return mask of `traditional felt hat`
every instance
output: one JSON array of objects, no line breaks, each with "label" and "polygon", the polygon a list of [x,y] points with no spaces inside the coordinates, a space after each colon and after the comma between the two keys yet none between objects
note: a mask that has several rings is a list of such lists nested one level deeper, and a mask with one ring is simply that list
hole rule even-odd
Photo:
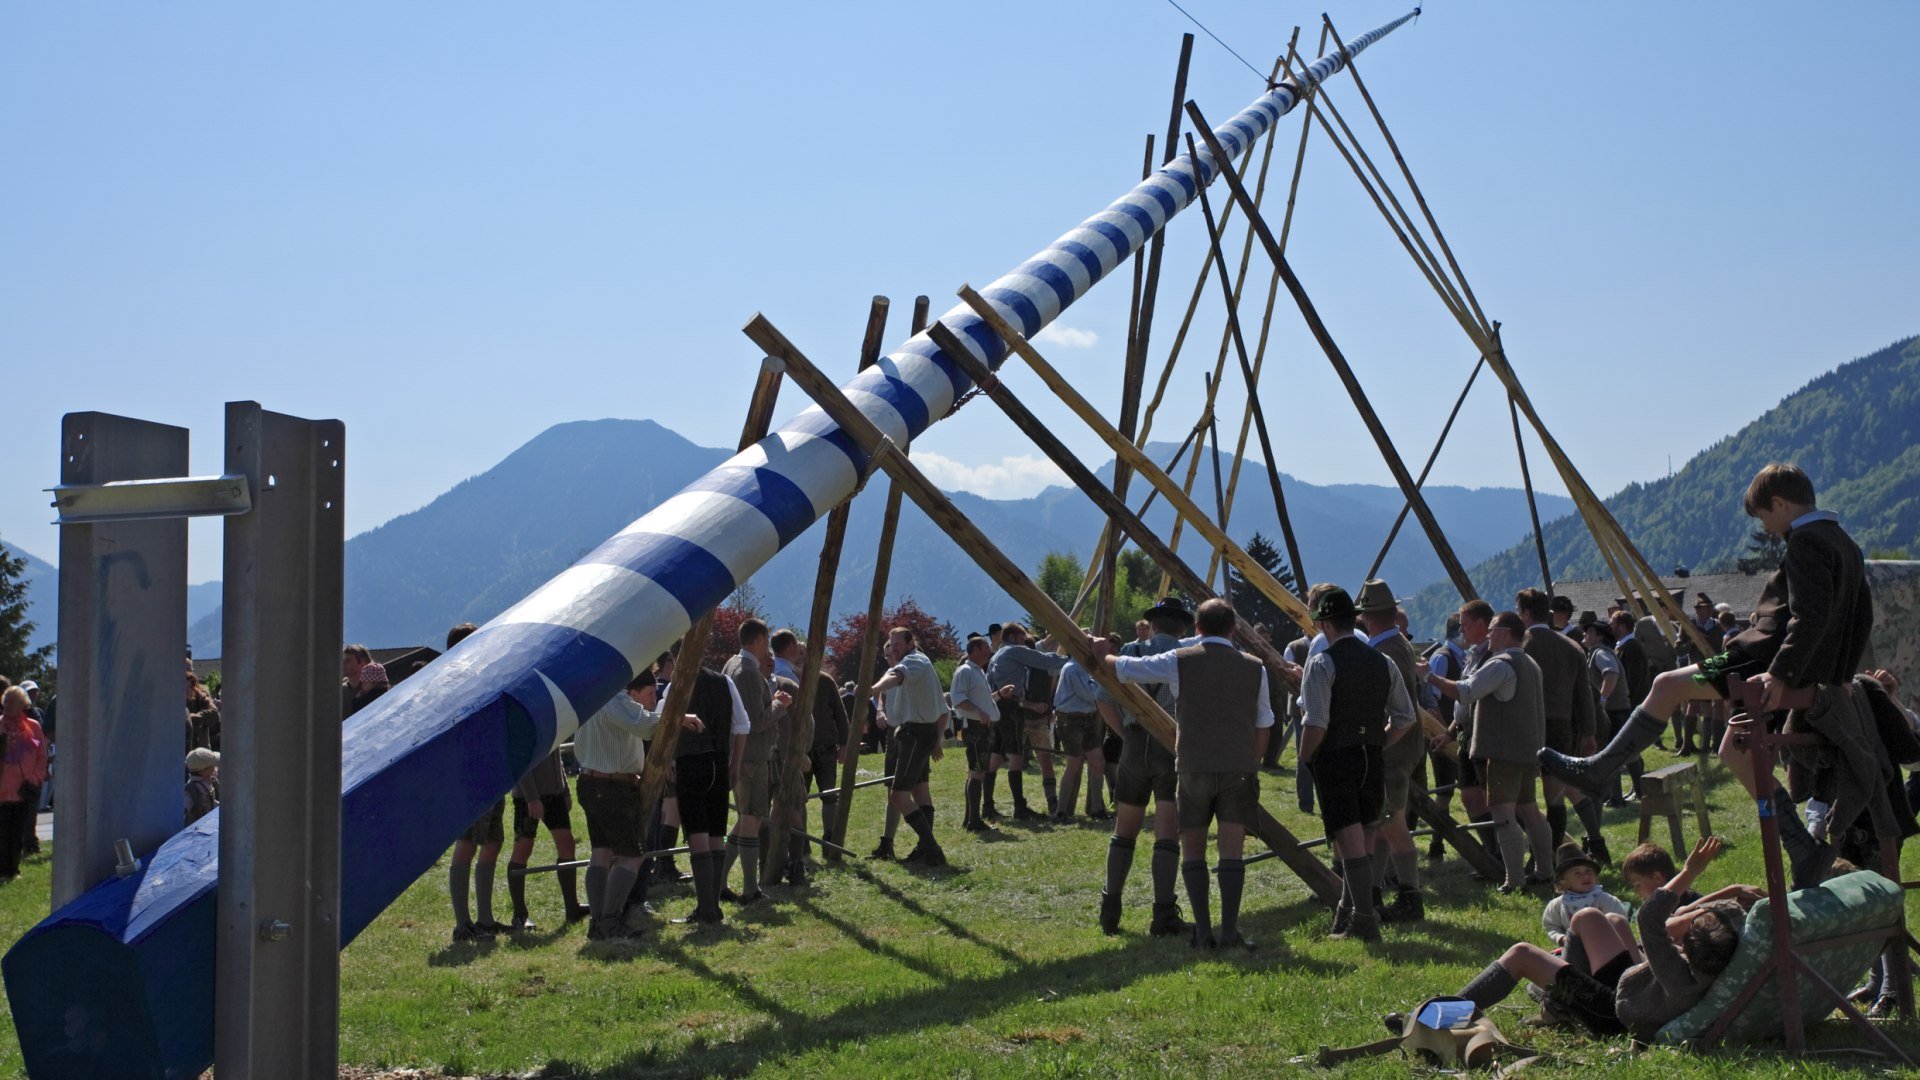
[{"label": "traditional felt hat", "polygon": [[1357,598],[1356,610],[1362,612],[1392,611],[1398,606],[1398,602],[1394,596],[1391,588],[1384,580],[1371,579],[1363,583]]},{"label": "traditional felt hat", "polygon": [[1584,630],[1585,628],[1602,622],[1598,613],[1591,610],[1585,610],[1580,613],[1577,621],[1577,625]]},{"label": "traditional felt hat", "polygon": [[30,679],[22,681],[18,684],[19,688],[30,694],[35,693],[40,689],[36,681]]},{"label": "traditional felt hat", "polygon": [[1583,866],[1598,872],[1600,865],[1574,842],[1569,841],[1560,845],[1555,854],[1554,876],[1556,880],[1571,870]]},{"label": "traditional felt hat", "polygon": [[1550,602],[1550,610],[1572,614],[1575,610],[1575,605],[1570,597],[1563,595],[1555,595]]},{"label": "traditional felt hat", "polygon": [[1319,592],[1309,616],[1316,621],[1352,618],[1357,612],[1353,599],[1344,589],[1337,586],[1331,586]]},{"label": "traditional felt hat", "polygon": [[204,747],[192,749],[185,757],[185,768],[190,773],[197,773],[205,769],[219,765],[221,756],[218,752]]},{"label": "traditional felt hat", "polygon": [[1172,617],[1190,623],[1194,621],[1194,616],[1186,607],[1183,600],[1170,594],[1145,611],[1142,617],[1149,619],[1157,617]]}]

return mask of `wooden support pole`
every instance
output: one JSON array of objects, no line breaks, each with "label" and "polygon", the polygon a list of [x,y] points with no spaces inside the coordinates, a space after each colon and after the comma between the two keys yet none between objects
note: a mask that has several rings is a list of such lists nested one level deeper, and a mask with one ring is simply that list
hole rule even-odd
[{"label": "wooden support pole", "polygon": [[[746,328],[747,336],[784,362],[790,375],[888,476],[1017,603],[1036,616],[1049,635],[1158,740],[1171,748],[1176,737],[1173,721],[1150,695],[1134,684],[1121,682],[1110,674],[1095,653],[1092,641],[1020,568],[979,531],[928,478],[845,397],[843,393],[762,316],[756,315]],[[1301,850],[1296,836],[1260,806],[1252,830],[1289,865],[1323,903],[1338,903],[1341,882],[1322,862]]]},{"label": "wooden support pole", "polygon": [[[1133,262],[1133,286],[1130,300],[1120,415],[1121,428],[1131,438],[1137,419],[1145,352],[1138,348],[1143,287],[1144,262],[1141,253],[1136,253]],[[1097,629],[1104,631],[1113,625],[1117,563],[1120,544],[1113,542],[1111,524],[1104,526],[1097,548],[1102,554],[1101,559],[1089,561],[1086,572],[1097,575],[1098,591],[1093,622]],[[1116,461],[1114,487],[1123,501],[1132,471]],[[1153,166],[1154,136],[1148,133],[1142,165],[1142,181],[1151,176]],[[1080,604],[1075,604],[1074,616],[1078,618]]]},{"label": "wooden support pole", "polygon": [[[1237,313],[1237,296],[1227,280],[1223,260],[1216,258],[1229,332],[1242,374],[1262,452],[1272,496],[1299,594],[1304,598],[1306,572],[1287,508],[1281,479],[1258,392],[1257,379],[1249,358]],[[1199,198],[1212,250],[1219,255],[1220,236],[1205,185],[1199,185]],[[1199,156],[1190,133],[1186,138],[1190,156],[1197,162]]]},{"label": "wooden support pole", "polygon": [[[858,771],[861,739],[870,706],[870,696],[864,691],[872,682],[872,666],[885,632],[881,624],[892,555],[902,506],[903,494],[897,482],[890,482],[882,520],[864,631],[854,673],[841,675],[855,680],[856,691],[850,712],[848,742],[843,752],[840,785],[843,797],[837,798],[827,834],[833,843],[844,848]],[[928,308],[928,297],[916,297],[912,328],[915,334],[923,330]]]},{"label": "wooden support pole", "polygon": [[1304,604],[1224,533],[1189,499],[1177,484],[1138,449],[1125,439],[1010,325],[995,307],[968,285],[963,285],[958,294],[981,318],[1005,340],[1011,351],[1020,356],[1056,395],[1119,455],[1129,457],[1136,472],[1150,481],[1180,517],[1184,519],[1212,545],[1223,550],[1229,562],[1254,587],[1269,598],[1304,630],[1310,633],[1313,625]]},{"label": "wooden support pole", "polygon": [[[1200,435],[1202,428],[1200,424],[1195,424],[1189,431],[1162,469],[1170,474],[1179,464]],[[1077,621],[1099,580],[1095,577],[1090,577],[1083,582],[1070,613]],[[1138,509],[1134,513],[1144,518],[1158,497],[1158,489],[1150,489]],[[1103,526],[1103,530],[1095,548],[1096,555],[1107,547],[1111,537],[1111,522]]]},{"label": "wooden support pole", "polygon": [[[1219,438],[1217,424],[1217,412],[1208,410],[1208,438],[1211,444],[1210,458],[1212,467],[1216,522],[1224,529],[1227,518],[1224,487],[1220,464]],[[1233,594],[1223,574],[1219,593],[1231,603]],[[1214,397],[1213,377],[1203,372],[1205,379],[1205,393],[1210,400]],[[1212,575],[1210,570],[1207,582],[1211,585]]]},{"label": "wooden support pole", "polygon": [[[1428,458],[1415,482],[1417,487],[1423,487],[1434,466],[1455,421],[1479,372],[1485,364],[1485,357],[1481,356],[1476,362],[1465,385],[1456,400]],[[1373,579],[1377,574],[1393,544],[1411,508],[1411,503],[1404,503],[1366,574],[1366,579]]]},{"label": "wooden support pole", "polygon": [[1197,105],[1190,101],[1187,106],[1190,118],[1208,145],[1220,172],[1224,176],[1302,314],[1313,336],[1323,349],[1353,401],[1377,447],[1409,502],[1462,599],[1471,599],[1477,595],[1466,572],[1404,464],[1354,374],[1268,228],[1225,151],[1211,131]]},{"label": "wooden support pole", "polygon": [[[681,725],[680,720],[688,711],[712,627],[712,612],[698,614],[684,637],[665,703],[660,708],[661,721],[649,746],[641,775],[639,833],[643,838],[649,833],[675,756]],[[738,447],[742,452],[764,438],[769,429],[782,380],[782,367],[763,362],[752,396]]]},{"label": "wooden support pole", "polygon": [[[1199,466],[1212,428],[1214,401],[1212,396],[1215,388],[1209,383],[1207,395],[1203,400],[1202,414],[1196,424],[1197,438],[1194,455],[1188,460],[1186,473],[1179,491],[1190,501],[1192,491],[1198,475]],[[1173,551],[1178,552],[1182,539],[1185,522],[1181,517],[1176,516],[1171,532],[1169,543]],[[1170,578],[1163,572],[1156,591],[1156,599],[1164,598],[1171,589]]]},{"label": "wooden support pole", "polygon": [[1534,541],[1542,577],[1543,588],[1550,597],[1554,594],[1554,587],[1533,485],[1531,478],[1519,417],[1518,408],[1510,394],[1509,407],[1514,439],[1532,526]]},{"label": "wooden support pole", "polygon": [[[1109,515],[1118,528],[1198,602],[1215,596],[1210,587],[1106,485],[1041,420],[941,322],[929,327],[929,336],[1006,415],[1104,513]],[[1243,619],[1237,625],[1236,636],[1246,650],[1259,656],[1273,670],[1282,670],[1280,651]]]},{"label": "wooden support pole", "polygon": [[[801,716],[811,719],[831,620],[831,604],[853,500],[852,495],[830,511],[820,554],[808,626],[807,649],[798,693],[793,706]],[[859,354],[858,369],[862,371],[876,363],[881,355],[890,302],[886,296],[873,296]],[[789,751],[779,801],[787,814],[793,814],[795,805],[788,792],[804,790],[804,773],[798,768],[802,756]],[[773,867],[782,867],[789,834],[775,828],[767,862]],[[776,808],[776,821],[783,820],[781,809]],[[856,738],[850,729],[849,739]]]}]

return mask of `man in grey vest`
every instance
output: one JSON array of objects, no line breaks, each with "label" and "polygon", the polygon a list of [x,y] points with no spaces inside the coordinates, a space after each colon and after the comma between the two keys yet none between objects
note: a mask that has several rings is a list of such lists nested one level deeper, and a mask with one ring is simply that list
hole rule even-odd
[{"label": "man in grey vest", "polygon": [[[1150,870],[1154,899],[1149,933],[1157,937],[1173,936],[1190,930],[1180,915],[1175,890],[1179,861],[1179,827],[1176,809],[1177,774],[1173,752],[1152,736],[1134,715],[1118,713],[1112,703],[1102,700],[1097,708],[1109,727],[1119,727],[1122,743],[1114,792],[1116,806],[1113,831],[1109,844],[1099,917],[1101,929],[1109,935],[1119,933],[1124,888],[1150,798],[1155,804],[1154,830],[1155,838]],[[1148,640],[1128,642],[1121,650],[1123,656],[1141,658],[1172,653],[1192,625],[1192,616],[1177,598],[1168,597],[1144,613],[1153,633]],[[1178,716],[1178,704],[1169,683],[1149,683],[1142,686],[1170,716]]]},{"label": "man in grey vest", "polygon": [[[1540,666],[1545,717],[1545,747],[1563,753],[1592,754],[1598,749],[1597,701],[1593,694],[1585,651],[1551,623],[1551,600],[1539,588],[1521,589],[1516,597],[1517,613],[1529,623],[1523,643],[1524,651]],[[1555,849],[1567,835],[1567,801],[1571,801],[1590,838],[1602,836],[1601,802],[1580,788],[1570,788],[1557,777],[1543,773],[1540,789]]]},{"label": "man in grey vest", "polygon": [[[722,878],[722,898],[750,905],[764,897],[758,883],[761,858],[761,823],[770,814],[775,750],[779,725],[793,697],[787,691],[776,691],[772,682],[772,659],[767,625],[756,617],[744,620],[739,629],[740,652],[726,661],[721,673],[734,683],[749,717],[750,731],[737,746],[739,753],[733,765],[737,817],[734,830],[727,842]],[[742,891],[736,898],[725,885],[737,860],[742,866]]]},{"label": "man in grey vest", "polygon": [[1384,803],[1384,756],[1389,745],[1416,735],[1414,705],[1391,661],[1353,634],[1358,614],[1350,595],[1339,586],[1321,583],[1308,592],[1309,613],[1328,647],[1310,657],[1304,669],[1300,692],[1303,720],[1300,754],[1313,771],[1323,826],[1342,867],[1343,891],[1329,935],[1335,939],[1379,940],[1380,916],[1372,901],[1375,872],[1365,829],[1380,819]]},{"label": "man in grey vest", "polygon": [[1540,669],[1522,647],[1528,629],[1518,613],[1507,611],[1494,616],[1488,628],[1488,656],[1461,681],[1430,674],[1429,679],[1445,696],[1473,704],[1474,713],[1468,754],[1480,769],[1504,864],[1505,880],[1499,890],[1506,895],[1530,883],[1551,880],[1544,868],[1531,880],[1525,876],[1524,865],[1530,842],[1537,868],[1554,866],[1551,831],[1534,797],[1539,775],[1537,753],[1545,738],[1546,721]]},{"label": "man in grey vest", "polygon": [[[1217,598],[1202,602],[1196,616],[1198,643],[1150,657],[1108,657],[1106,662],[1117,678],[1125,682],[1167,685],[1180,707],[1174,760],[1179,782],[1177,799],[1183,878],[1194,915],[1193,947],[1254,946],[1240,934],[1237,926],[1244,881],[1242,855],[1245,832],[1258,812],[1257,770],[1274,721],[1264,664],[1235,647],[1231,639],[1238,617],[1229,603]],[[1206,843],[1207,828],[1217,819],[1221,902],[1220,936],[1216,939],[1211,923]]]}]

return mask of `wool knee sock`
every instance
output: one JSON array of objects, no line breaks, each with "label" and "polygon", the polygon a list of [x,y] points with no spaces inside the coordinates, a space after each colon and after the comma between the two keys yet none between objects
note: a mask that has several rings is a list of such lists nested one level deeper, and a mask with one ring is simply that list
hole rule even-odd
[{"label": "wool knee sock", "polygon": [[1059,800],[1057,782],[1055,777],[1043,777],[1042,783],[1044,796],[1051,812],[1057,808]]},{"label": "wool knee sock", "polygon": [[495,870],[496,864],[475,862],[474,867],[474,885],[476,916],[476,923],[489,924],[494,922],[492,905]]},{"label": "wool knee sock", "polygon": [[1562,957],[1570,966],[1583,973],[1589,975],[1593,973],[1590,960],[1583,941],[1578,934],[1569,933],[1566,937],[1562,949]]},{"label": "wool knee sock", "polygon": [[579,908],[578,891],[578,868],[566,868],[557,872],[558,881],[566,911],[566,917],[571,918]]},{"label": "wool knee sock", "polygon": [[1456,996],[1470,1000],[1484,1011],[1509,996],[1518,984],[1518,980],[1496,962],[1484,969],[1459,991]]},{"label": "wool knee sock", "polygon": [[726,840],[720,876],[723,887],[730,878],[733,867],[738,858],[741,840],[737,833],[728,835]]},{"label": "wool knee sock", "polygon": [[1175,890],[1175,880],[1180,864],[1179,845],[1177,840],[1155,840],[1150,865],[1155,905],[1176,903]]},{"label": "wool knee sock", "polygon": [[1074,814],[1077,804],[1082,770],[1068,766],[1067,774],[1062,781],[1056,805],[1070,815]]},{"label": "wool knee sock", "polygon": [[1122,895],[1126,880],[1129,875],[1136,848],[1136,840],[1115,835],[1110,837],[1106,863],[1106,871],[1104,892],[1109,896],[1118,897]]},{"label": "wool knee sock", "polygon": [[760,891],[758,882],[760,867],[761,844],[759,836],[745,836],[738,839],[739,862],[742,872],[742,896],[750,896]]},{"label": "wool knee sock", "polygon": [[585,880],[590,918],[597,918],[608,913],[602,908],[602,903],[608,871],[607,867],[590,864],[586,871]]},{"label": "wool knee sock", "polygon": [[637,873],[631,868],[617,864],[607,870],[603,899],[601,907],[603,916],[611,918],[620,918],[625,909],[627,901],[637,881]]},{"label": "wool knee sock", "polygon": [[1217,872],[1222,903],[1220,925],[1223,935],[1230,935],[1237,932],[1237,923],[1244,886],[1245,875],[1243,860],[1222,858]]},{"label": "wool knee sock", "polygon": [[525,869],[526,863],[509,862],[508,885],[513,919],[517,922],[525,922],[529,917],[525,894],[525,877],[513,871]]},{"label": "wool knee sock", "polygon": [[1600,799],[1589,796],[1576,803],[1574,809],[1589,837],[1602,837],[1602,817]]},{"label": "wool knee sock", "polygon": [[983,810],[993,807],[996,796],[995,791],[999,776],[999,770],[992,770],[987,773],[983,782],[982,805]]},{"label": "wool knee sock", "polygon": [[455,862],[450,865],[449,876],[449,888],[456,929],[470,928],[472,924],[469,901],[469,881],[470,863]]},{"label": "wool knee sock", "polygon": [[1490,813],[1484,812],[1476,815],[1470,815],[1469,822],[1473,827],[1469,831],[1473,838],[1497,858],[1499,844],[1497,826],[1487,830],[1477,826],[1493,824],[1494,820]]},{"label": "wool knee sock", "polygon": [[980,821],[981,801],[983,790],[983,781],[979,778],[970,777],[966,783],[965,792],[966,806],[964,822],[970,826]]},{"label": "wool knee sock", "polygon": [[1529,837],[1517,821],[1507,820],[1498,825],[1497,842],[1505,874],[1505,885],[1517,888],[1525,883],[1525,864]]},{"label": "wool knee sock", "polygon": [[934,839],[931,826],[931,807],[918,807],[913,811],[902,818],[922,845],[929,848],[937,845]]},{"label": "wool knee sock", "polygon": [[1810,887],[1819,883],[1831,867],[1835,851],[1832,846],[1813,837],[1802,821],[1785,787],[1775,788],[1771,801],[1773,814],[1778,826],[1783,851],[1788,861],[1792,888],[1797,889]]},{"label": "wool knee sock", "polygon": [[1554,847],[1550,828],[1544,818],[1536,816],[1531,822],[1523,823],[1531,843],[1537,875],[1551,876],[1554,864],[1553,857]]},{"label": "wool knee sock", "polygon": [[1418,889],[1420,885],[1420,863],[1418,850],[1401,853],[1394,853],[1391,857],[1400,889]]},{"label": "wool knee sock", "polygon": [[[1555,849],[1566,840],[1567,810],[1564,803],[1556,802],[1548,807],[1545,814],[1550,832],[1551,847]],[[1551,865],[1540,867],[1541,872],[1551,873]]]},{"label": "wool knee sock", "polygon": [[1009,791],[1016,808],[1024,808],[1028,806],[1024,794],[1024,768],[1016,769],[1010,768],[1007,777]]},{"label": "wool knee sock", "polygon": [[896,837],[898,826],[902,819],[902,813],[889,801],[885,814],[883,830],[883,837],[890,842]]},{"label": "wool knee sock", "polygon": [[1372,897],[1375,886],[1373,861],[1371,856],[1341,859],[1344,900],[1357,919],[1373,919],[1375,910]]},{"label": "wool knee sock", "polygon": [[1204,941],[1212,936],[1210,902],[1209,871],[1204,859],[1182,862],[1181,873],[1192,912],[1195,940]]}]

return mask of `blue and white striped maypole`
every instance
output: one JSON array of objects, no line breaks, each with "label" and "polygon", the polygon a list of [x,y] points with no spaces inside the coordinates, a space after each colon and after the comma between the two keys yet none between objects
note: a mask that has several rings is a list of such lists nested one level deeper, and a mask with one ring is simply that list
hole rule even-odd
[{"label": "blue and white striped maypole", "polygon": [[[623,688],[633,676],[811,524],[854,492],[869,461],[817,406],[668,499],[351,719],[344,733],[340,931],[344,946],[434,863],[451,843],[528,768]],[[0,961],[26,1065],[33,1076],[54,1075],[72,1015],[102,1018],[117,1054],[166,1076],[194,1076],[213,1060],[214,915],[219,812],[169,839],[134,876],[103,881],[27,933]],[[1184,154],[980,292],[1030,338],[1141,248],[1218,173],[1205,151],[1197,162]],[[845,386],[847,398],[897,444],[905,447],[972,386],[959,368],[922,332]],[[1230,155],[1252,146],[1313,87],[1343,69],[1347,60],[1412,18],[1416,10],[1362,36],[1269,91],[1214,132]],[[939,319],[989,367],[999,368],[1005,343],[964,304]]]}]

